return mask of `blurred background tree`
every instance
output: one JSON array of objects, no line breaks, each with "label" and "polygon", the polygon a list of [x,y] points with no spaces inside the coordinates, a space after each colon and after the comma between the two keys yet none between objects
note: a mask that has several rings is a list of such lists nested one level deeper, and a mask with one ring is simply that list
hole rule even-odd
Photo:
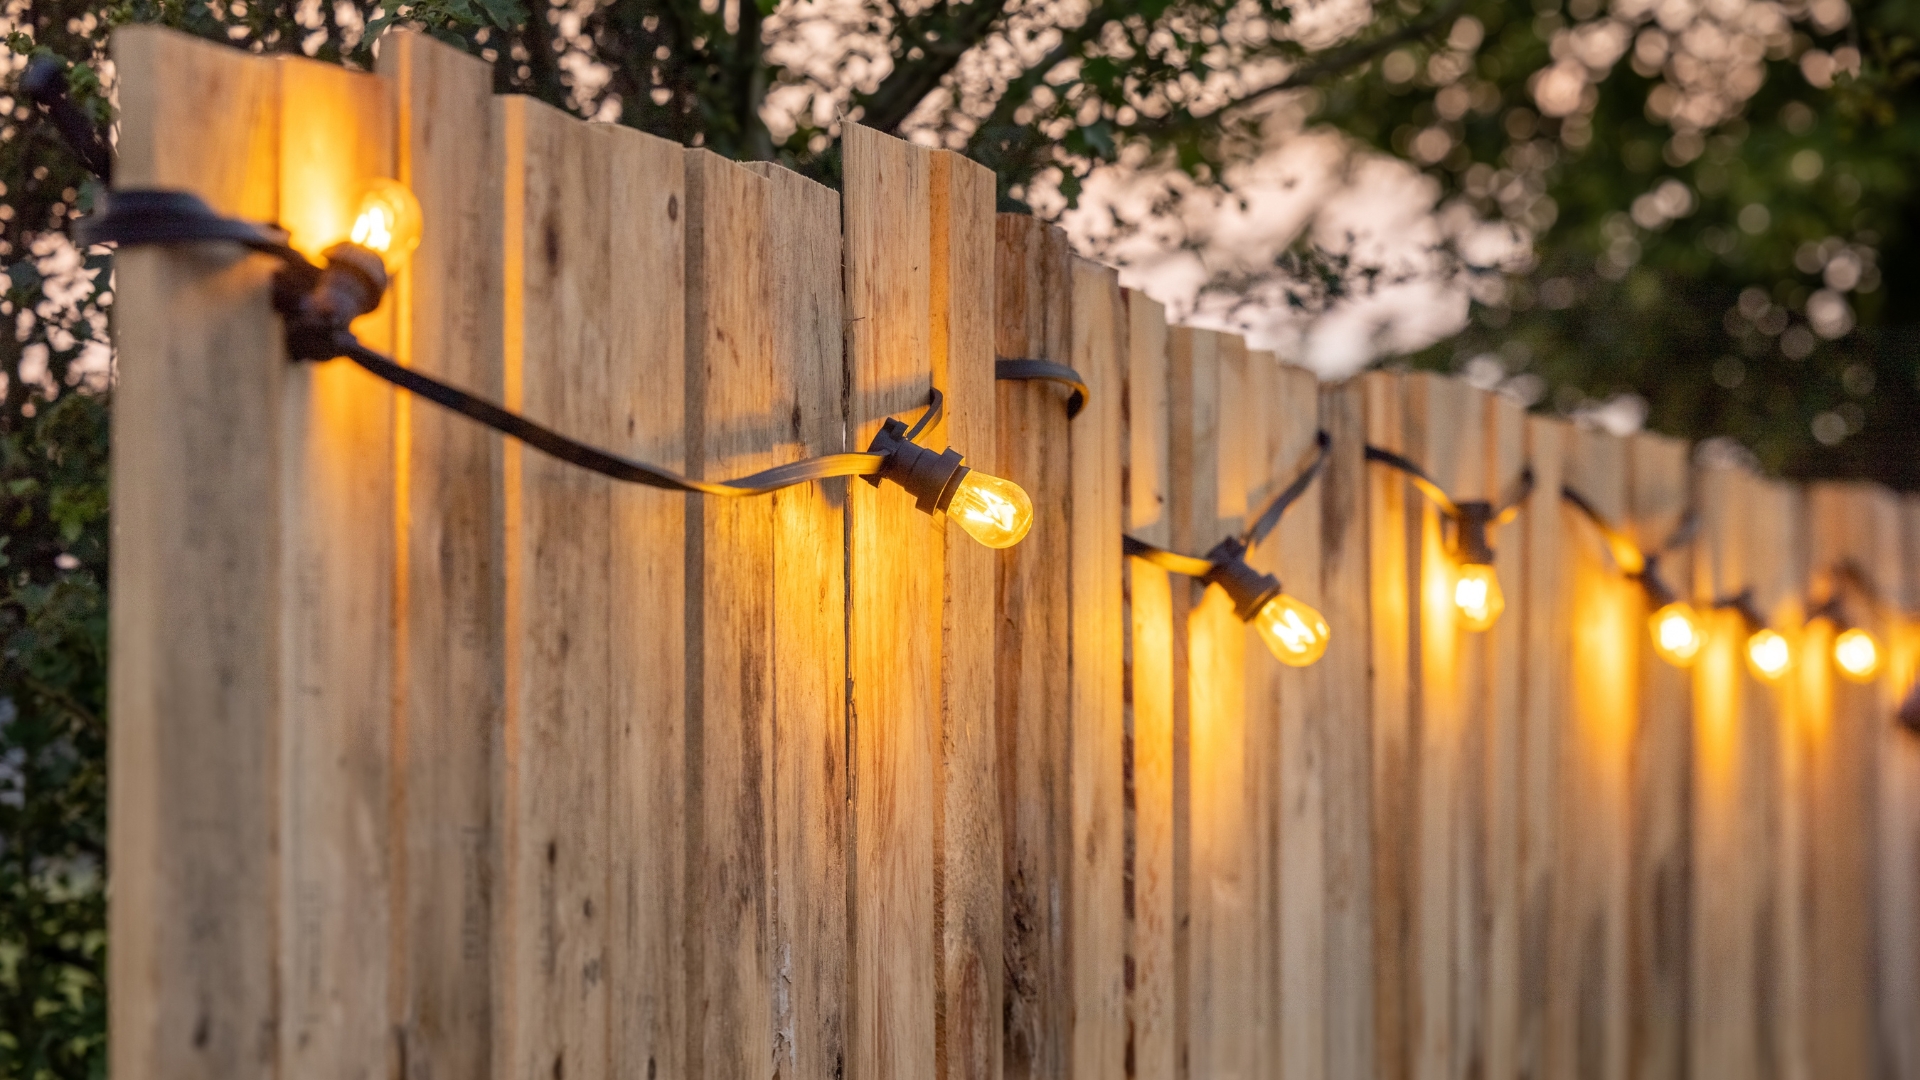
[{"label": "blurred background tree", "polygon": [[1372,362],[1450,369],[1546,410],[1701,439],[1787,476],[1863,477],[1920,488],[1920,347],[1897,297],[1920,276],[1909,184],[1920,148],[1912,104],[1920,19],[1908,0],[1079,0],[534,0],[424,0],[397,6],[341,0],[8,0],[3,17],[11,51],[0,82],[0,312],[14,329],[0,343],[0,879],[0,1077],[104,1075],[106,439],[112,377],[110,253],[75,248],[70,228],[98,199],[98,187],[18,89],[29,56],[65,59],[76,100],[103,127],[111,122],[110,29],[131,22],[158,22],[241,47],[366,66],[379,31],[395,22],[425,29],[494,63],[499,87],[739,158],[774,159],[833,183],[835,131],[846,118],[965,153],[997,170],[1004,206],[1059,217],[1085,252],[1114,261],[1183,317],[1247,332],[1332,376]]}]

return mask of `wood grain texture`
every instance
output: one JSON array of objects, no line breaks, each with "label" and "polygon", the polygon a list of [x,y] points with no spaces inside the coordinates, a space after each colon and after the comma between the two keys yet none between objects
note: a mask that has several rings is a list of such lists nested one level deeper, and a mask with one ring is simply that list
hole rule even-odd
[{"label": "wood grain texture", "polygon": [[[1128,934],[1127,973],[1128,1077],[1171,1080],[1176,1070],[1175,989],[1175,718],[1187,711],[1183,672],[1186,616],[1189,587],[1163,569],[1133,558],[1125,563],[1128,613],[1127,689],[1129,694],[1127,894]],[[1163,308],[1142,293],[1125,293],[1128,317],[1126,388],[1128,532],[1163,547],[1172,543],[1168,363],[1168,331]]]},{"label": "wood grain texture", "polygon": [[1568,609],[1564,547],[1572,520],[1562,509],[1560,495],[1572,432],[1566,422],[1530,417],[1525,432],[1527,456],[1537,486],[1531,505],[1522,513],[1520,542],[1511,549],[1518,557],[1518,614],[1522,639],[1519,718],[1520,762],[1517,869],[1519,958],[1513,1075],[1534,1080],[1548,1076],[1548,1046],[1552,935],[1559,840],[1560,747],[1567,714],[1566,681],[1571,659],[1561,627]]},{"label": "wood grain texture", "polygon": [[1115,272],[1075,258],[1072,267],[1072,364],[1089,386],[1090,400],[1071,423],[1070,588],[1071,611],[1070,866],[1067,928],[1071,1018],[1071,1076],[1106,1079],[1123,1075],[1125,1063],[1124,746],[1122,556],[1118,538],[1126,521],[1120,475],[1124,450],[1122,419],[1127,316]]},{"label": "wood grain texture", "polygon": [[[1481,982],[1474,992],[1480,999],[1480,1035],[1463,1060],[1469,1073],[1478,1065],[1490,1077],[1510,1078],[1517,1075],[1523,956],[1521,879],[1520,875],[1524,768],[1523,679],[1526,619],[1519,612],[1527,581],[1524,541],[1531,518],[1559,513],[1551,492],[1537,488],[1519,507],[1515,520],[1490,532],[1508,597],[1508,614],[1480,638],[1479,685],[1466,703],[1469,710],[1483,713],[1484,747],[1482,760],[1472,762],[1466,777],[1474,826],[1479,835],[1479,855],[1469,862],[1480,911],[1468,947],[1484,954]],[[1526,410],[1506,395],[1489,395],[1485,405],[1485,489],[1494,500],[1503,498],[1530,465],[1527,458]]]},{"label": "wood grain texture", "polygon": [[[1811,1076],[1806,1047],[1807,890],[1803,879],[1806,800],[1805,763],[1810,757],[1796,689],[1803,672],[1797,666],[1763,697],[1750,695],[1749,759],[1764,769],[1764,785],[1757,785],[1748,803],[1765,802],[1760,819],[1765,848],[1753,857],[1774,868],[1755,897],[1757,966],[1753,988],[1762,1041],[1758,1051],[1761,1074],[1796,1080]],[[1803,625],[1807,591],[1807,529],[1802,488],[1782,482],[1755,482],[1747,491],[1747,576],[1760,610],[1783,633]],[[1695,860],[1695,881],[1705,872],[1702,863]]]},{"label": "wood grain texture", "polygon": [[[687,507],[688,992],[690,996],[687,1065],[690,1077],[725,1077],[757,1072],[773,1060],[772,844],[774,683],[774,507],[772,499],[694,498]],[[708,479],[749,474],[776,464],[777,418],[771,303],[762,255],[771,239],[767,179],[707,151],[687,151],[687,408],[689,469]]]},{"label": "wood grain texture", "polygon": [[[608,580],[612,482],[512,443],[504,452],[507,667],[499,818],[503,859],[496,913],[495,975],[503,989],[495,1003],[495,1072],[595,1078],[608,1071],[608,892],[611,605]],[[504,162],[505,309],[504,394],[507,406],[581,440],[604,445],[617,440],[607,327],[599,317],[610,302],[610,142],[559,111],[529,99],[508,96],[495,101],[496,136]]]},{"label": "wood grain texture", "polygon": [[[405,1073],[483,1076],[491,1056],[490,883],[499,868],[492,814],[503,686],[501,503],[500,438],[466,419],[404,394],[395,396],[395,477],[398,520],[395,573],[396,721],[393,738],[394,822],[394,1016]],[[499,187],[492,136],[490,67],[462,51],[417,33],[397,31],[382,38],[378,70],[392,82],[396,111],[396,177],[421,200],[422,244],[396,281],[395,356],[404,364],[497,401],[502,394]]]},{"label": "wood grain texture", "polygon": [[[1568,590],[1557,646],[1570,653],[1565,721],[1560,727],[1553,912],[1548,945],[1547,1053],[1544,1075],[1613,1080],[1628,1075],[1627,935],[1630,870],[1630,760],[1635,737],[1641,642],[1646,634],[1641,590],[1614,565],[1598,532],[1571,508],[1565,508],[1562,581]],[[1623,440],[1583,429],[1574,431],[1568,444],[1564,478],[1612,522],[1625,521],[1628,504],[1627,450]]]},{"label": "wood grain texture", "polygon": [[[937,842],[940,937],[939,1066],[945,1079],[992,1078],[1001,1076],[1004,979],[1002,941],[1002,843],[995,715],[996,553],[951,528],[943,534],[945,568],[942,643],[942,701]],[[949,151],[939,151],[932,157],[933,379],[946,395],[945,437],[975,467],[1004,476],[997,458],[993,307],[986,300],[994,295],[994,178],[991,172]]]},{"label": "wood grain texture", "polygon": [[1351,381],[1320,389],[1320,425],[1331,437],[1331,455],[1318,483],[1319,522],[1319,607],[1334,632],[1319,664],[1321,684],[1325,856],[1325,1075],[1333,1078],[1375,1076],[1372,784],[1372,726],[1369,670],[1371,605],[1369,591],[1368,466],[1364,459],[1366,414],[1363,384]]},{"label": "wood grain texture", "polygon": [[[608,1074],[615,1077],[682,1076],[687,1027],[684,974],[686,887],[684,774],[687,695],[684,664],[686,499],[676,494],[621,484],[610,487],[607,588],[611,596],[608,820],[607,907]],[[608,328],[610,447],[623,454],[680,470],[687,463],[685,167],[681,148],[670,142],[610,124],[588,129],[606,143],[609,160],[607,249],[614,273],[604,319]]]},{"label": "wood grain texture", "polygon": [[[848,479],[787,488],[773,494],[773,819],[773,1061],[779,1076],[824,1079],[842,1075],[845,1068],[847,959],[846,856],[845,513]],[[847,450],[844,416],[843,319],[839,257],[840,205],[833,191],[777,166],[756,162],[746,166],[768,179],[765,253],[770,274],[768,310],[774,335],[772,424],[777,431],[776,457],[780,462]]]},{"label": "wood grain texture", "polygon": [[[1630,908],[1628,936],[1628,986],[1631,1074],[1649,1080],[1674,1080],[1687,1074],[1689,896],[1690,848],[1688,801],[1692,757],[1691,672],[1663,662],[1653,650],[1651,635],[1643,630],[1637,637],[1641,680],[1631,756]],[[1656,553],[1660,575],[1683,598],[1693,598],[1692,545],[1664,551],[1692,504],[1687,444],[1680,440],[1645,434],[1627,440],[1628,505],[1622,524],[1644,552]],[[1638,622],[1643,626],[1653,609],[1643,601]]]},{"label": "wood grain texture", "polygon": [[[1072,870],[1069,568],[1072,555],[1069,509],[1071,498],[1070,431],[1059,386],[1040,381],[1010,381],[996,384],[998,464],[1034,501],[1034,522],[1027,539],[1000,554],[997,581],[996,712],[1003,850],[1005,982],[1004,1071],[1008,1078],[1065,1076],[1070,1070],[1072,1011],[1067,935]],[[1071,258],[1064,232],[1035,218],[1002,214],[996,221],[995,349],[999,356],[1072,364]]]},{"label": "wood grain texture", "polygon": [[[390,1069],[395,1046],[388,1032],[392,839],[389,811],[392,708],[394,521],[392,387],[344,360],[292,366],[283,385],[281,526],[284,735],[281,756],[281,1067],[286,1074],[373,1076]],[[280,62],[282,104],[280,221],[300,248],[314,254],[349,236],[360,186],[371,177],[392,175],[395,134],[389,81],[303,58]],[[356,322],[355,331],[370,348],[391,349],[393,297]]]},{"label": "wood grain texture", "polygon": [[[945,524],[919,512],[901,487],[849,484],[849,661],[852,701],[853,864],[849,876],[853,953],[849,1075],[857,1080],[931,1074],[936,1070],[935,1021],[937,990],[934,821],[934,765],[940,718],[937,682]],[[864,128],[849,125],[843,138],[847,361],[851,446],[863,449],[890,414],[910,415],[926,406],[930,381],[930,152]]]},{"label": "wood grain texture", "polygon": [[[1920,929],[1913,915],[1920,907],[1920,731],[1890,723],[1886,726],[1882,781],[1883,786],[1880,913],[1883,984],[1880,1021],[1893,1075],[1904,1078],[1920,1077],[1920,981]],[[1902,544],[1898,554],[1882,548],[1874,558],[1887,601],[1907,614],[1920,610],[1920,497],[1910,493],[1897,498]],[[1889,669],[1883,685],[1892,709],[1920,692],[1920,624],[1910,615],[1889,621]]]},{"label": "wood grain texture", "polygon": [[[114,1076],[239,1076],[271,1074],[277,1060],[276,938],[278,801],[280,797],[282,400],[289,371],[269,297],[270,261],[216,248],[142,248],[116,258],[118,376],[112,420],[114,507],[109,825],[114,881],[109,910],[110,1064]],[[154,28],[117,29],[111,43],[123,97],[117,173],[123,187],[159,186],[194,191],[220,213],[271,221],[278,213],[279,77],[276,63]]]}]

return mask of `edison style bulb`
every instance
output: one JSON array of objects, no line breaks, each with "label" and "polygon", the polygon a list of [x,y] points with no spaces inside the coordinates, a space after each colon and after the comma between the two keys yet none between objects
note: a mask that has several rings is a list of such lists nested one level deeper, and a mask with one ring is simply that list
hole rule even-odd
[{"label": "edison style bulb", "polygon": [[1834,661],[1844,675],[1851,680],[1863,683],[1871,681],[1879,669],[1880,655],[1879,646],[1873,635],[1865,630],[1854,628],[1845,631],[1838,635],[1833,644]]},{"label": "edison style bulb", "polygon": [[1750,635],[1747,645],[1747,656],[1749,667],[1758,679],[1770,682],[1777,681],[1785,672],[1791,663],[1791,649],[1785,637],[1770,629],[1762,629]]},{"label": "edison style bulb", "polygon": [[1033,510],[1030,498],[1016,483],[973,469],[962,478],[947,508],[948,516],[977,541],[990,548],[1007,548],[1016,544],[1027,535],[1032,522]]},{"label": "edison style bulb", "polygon": [[1297,599],[1283,593],[1270,600],[1257,612],[1253,621],[1255,628],[1273,655],[1285,665],[1303,667],[1313,664],[1324,654],[1330,635],[1328,624],[1319,612]]},{"label": "edison style bulb", "polygon": [[350,239],[353,243],[379,254],[390,276],[402,267],[420,243],[423,223],[421,209],[417,200],[407,187],[391,179],[375,178],[364,188],[356,208]]},{"label": "edison style bulb", "polygon": [[1466,628],[1472,631],[1481,632],[1488,630],[1504,610],[1504,596],[1493,566],[1482,563],[1469,563],[1459,566],[1459,575],[1455,583],[1453,598]]},{"label": "edison style bulb", "polygon": [[1656,652],[1669,663],[1679,667],[1690,666],[1705,643],[1705,634],[1698,616],[1689,603],[1677,601],[1660,608],[1649,620],[1649,628]]}]

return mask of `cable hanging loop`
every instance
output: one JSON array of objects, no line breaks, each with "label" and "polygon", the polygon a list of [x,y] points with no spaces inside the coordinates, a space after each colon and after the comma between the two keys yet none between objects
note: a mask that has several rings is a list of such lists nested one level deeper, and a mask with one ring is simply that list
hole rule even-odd
[{"label": "cable hanging loop", "polygon": [[1324,468],[1330,458],[1331,442],[1329,433],[1322,428],[1315,433],[1316,454],[1311,462],[1288,486],[1275,496],[1250,526],[1241,535],[1241,543],[1248,548],[1256,546],[1269,535],[1287,509],[1302,495]]},{"label": "cable hanging loop", "polygon": [[1517,516],[1519,509],[1535,488],[1535,476],[1530,464],[1524,466],[1497,503],[1486,500],[1456,501],[1415,462],[1397,453],[1372,445],[1366,445],[1365,460],[1384,464],[1405,473],[1426,498],[1455,525],[1454,549],[1463,564],[1476,566],[1491,565],[1494,555],[1489,536],[1489,529],[1511,523]]},{"label": "cable hanging loop", "polygon": [[1067,418],[1072,420],[1081,412],[1090,399],[1090,392],[1084,380],[1076,370],[1069,366],[1050,361],[1034,359],[1003,359],[996,359],[995,375],[996,381],[1029,381],[1034,380],[1058,382],[1070,388],[1067,404]]}]

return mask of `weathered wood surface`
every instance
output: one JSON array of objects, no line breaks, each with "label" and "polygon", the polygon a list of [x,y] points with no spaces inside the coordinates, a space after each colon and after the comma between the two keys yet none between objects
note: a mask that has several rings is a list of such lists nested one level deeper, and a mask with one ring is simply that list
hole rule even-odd
[{"label": "weathered wood surface", "polygon": [[[937,992],[934,822],[936,741],[940,730],[938,687],[944,523],[919,512],[901,487],[849,484],[848,621],[854,835],[848,888],[853,930],[848,1072],[857,1079],[929,1074],[935,1070],[935,1016]],[[930,151],[851,125],[843,138],[846,180],[843,193],[849,430],[853,448],[864,448],[889,414],[911,415],[927,406],[930,383]]]}]

